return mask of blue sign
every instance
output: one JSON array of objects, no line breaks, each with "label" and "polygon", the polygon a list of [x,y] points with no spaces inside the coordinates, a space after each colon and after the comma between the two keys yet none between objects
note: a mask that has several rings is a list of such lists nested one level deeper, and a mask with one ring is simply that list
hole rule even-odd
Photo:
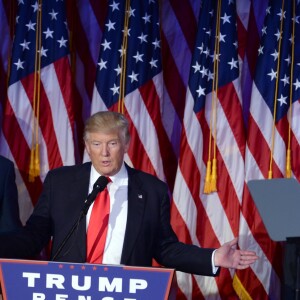
[{"label": "blue sign", "polygon": [[0,276],[3,296],[5,300],[21,300],[25,299],[40,300],[63,300],[67,299],[76,300],[148,300],[171,299],[176,293],[169,297],[170,290],[175,276],[175,271],[171,269],[159,268],[149,268],[103,265],[51,262],[15,260],[0,260]]}]

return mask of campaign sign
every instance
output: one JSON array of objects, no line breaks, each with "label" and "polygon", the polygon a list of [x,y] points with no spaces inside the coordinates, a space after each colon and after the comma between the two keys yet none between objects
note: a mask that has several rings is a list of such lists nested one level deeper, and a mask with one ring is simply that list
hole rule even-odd
[{"label": "campaign sign", "polygon": [[171,269],[159,268],[149,268],[103,265],[52,262],[0,259],[0,276],[3,296],[4,300],[49,300],[63,300],[67,299],[76,300],[144,300],[175,299],[176,292],[171,292],[171,288],[174,284],[175,280],[175,271]]}]

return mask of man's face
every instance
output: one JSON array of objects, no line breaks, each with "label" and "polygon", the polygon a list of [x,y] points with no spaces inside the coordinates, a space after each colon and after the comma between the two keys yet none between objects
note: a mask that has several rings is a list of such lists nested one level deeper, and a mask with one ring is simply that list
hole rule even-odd
[{"label": "man's face", "polygon": [[123,163],[124,155],[128,150],[129,142],[126,144],[120,132],[116,130],[108,133],[101,132],[93,133],[88,133],[88,138],[85,142],[86,149],[88,153],[93,165],[98,172],[102,175],[107,176],[112,176],[116,174],[120,169]]}]

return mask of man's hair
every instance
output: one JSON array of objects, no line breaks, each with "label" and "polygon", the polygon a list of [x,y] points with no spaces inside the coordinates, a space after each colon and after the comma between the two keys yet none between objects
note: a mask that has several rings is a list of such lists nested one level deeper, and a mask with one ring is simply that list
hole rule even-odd
[{"label": "man's hair", "polygon": [[122,137],[127,144],[130,140],[129,127],[129,123],[127,119],[123,114],[111,111],[101,111],[94,114],[87,119],[85,125],[83,137],[86,142],[89,133],[103,132],[107,132],[107,133],[118,130],[122,133]]}]

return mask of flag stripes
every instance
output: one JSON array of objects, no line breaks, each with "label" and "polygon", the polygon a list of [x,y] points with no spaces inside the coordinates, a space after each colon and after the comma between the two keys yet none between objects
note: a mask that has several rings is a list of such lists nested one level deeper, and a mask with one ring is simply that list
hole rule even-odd
[{"label": "flag stripes", "polygon": [[[220,75],[216,108],[212,104],[211,83],[203,60],[199,60],[204,68],[198,70],[192,55],[208,50],[197,43],[197,31],[207,29],[202,38],[205,47],[208,33],[215,34],[213,15],[205,27],[201,25],[204,17],[212,15],[210,10],[204,8],[214,2],[188,0],[142,1],[130,0],[130,24],[140,24],[130,31],[124,110],[131,122],[131,144],[126,161],[131,165],[155,175],[167,182],[171,197],[171,223],[180,240],[205,247],[216,247],[236,236],[240,235],[240,247],[255,250],[262,259],[247,270],[235,273],[230,270],[222,270],[219,278],[205,278],[178,272],[177,277],[179,286],[178,299],[237,299],[236,292],[252,299],[276,298],[280,293],[280,280],[282,275],[281,246],[271,241],[255,207],[247,186],[248,180],[268,177],[271,154],[273,178],[285,176],[289,125],[291,125],[291,153],[292,176],[300,180],[299,153],[300,130],[298,125],[299,107],[299,90],[298,51],[295,51],[293,89],[292,119],[290,121],[287,110],[275,122],[274,147],[272,152],[272,134],[273,114],[271,101],[266,100],[266,92],[273,89],[267,83],[271,75],[261,73],[262,79],[254,81],[259,68],[263,65],[258,50],[265,38],[264,32],[265,20],[280,1],[238,0],[231,13],[221,11],[220,32],[227,45],[230,38],[236,43],[236,56],[230,64],[219,66],[219,72],[229,71]],[[3,111],[3,121],[1,129],[0,153],[15,161],[17,169],[17,181],[21,195],[21,218],[24,223],[37,200],[46,171],[55,167],[85,161],[82,138],[84,120],[91,114],[99,110],[119,110],[116,87],[114,97],[108,98],[112,87],[105,86],[104,93],[97,85],[99,73],[106,68],[98,64],[104,52],[105,40],[113,22],[123,23],[124,2],[98,0],[58,1],[66,7],[71,53],[67,52],[47,65],[42,65],[41,73],[40,116],[34,115],[33,73],[12,81],[7,89],[7,73],[16,69],[17,57],[10,47],[14,15],[26,2],[28,11],[32,11],[35,1],[11,1],[1,0],[0,5],[0,33],[2,44],[0,54],[0,99]],[[216,142],[217,176],[217,192],[210,194],[203,193],[209,150],[209,137],[213,130],[211,126],[212,111],[216,112],[217,131],[211,146]],[[28,180],[29,159],[31,152],[33,120],[38,122],[40,149],[41,173],[33,183]],[[146,41],[154,42],[159,27],[159,35],[156,52],[152,49],[142,53],[139,47],[143,34],[148,34]],[[193,86],[189,80],[195,74],[206,79],[205,98],[201,98],[200,80]],[[224,33],[221,27],[233,22],[237,35]],[[146,65],[156,53],[160,54],[155,71]],[[281,55],[281,68],[286,69],[286,76],[290,76],[287,56]],[[119,46],[114,46],[111,56],[117,60],[121,59]],[[116,75],[116,67],[110,67],[106,74],[106,78]],[[225,82],[221,82],[233,69],[235,75]],[[122,10],[123,14],[115,22],[114,18],[118,11],[117,7]],[[222,1],[223,6],[235,5],[235,1]],[[211,47],[206,60],[212,61],[213,50]],[[156,10],[155,20],[146,9],[152,6],[151,14]],[[220,47],[220,65],[225,61]],[[11,69],[7,68],[12,54]],[[300,27],[296,21],[296,36]],[[133,35],[141,38],[132,42]],[[267,35],[275,43],[273,34]],[[26,29],[27,20],[21,24]],[[266,90],[262,92],[261,85],[265,85]],[[16,22],[16,30],[22,26]],[[295,0],[297,13],[299,5]],[[120,24],[119,35],[123,29]],[[66,30],[65,23],[61,30]],[[155,66],[156,56],[152,62]],[[16,47],[23,42],[22,38]]]}]

